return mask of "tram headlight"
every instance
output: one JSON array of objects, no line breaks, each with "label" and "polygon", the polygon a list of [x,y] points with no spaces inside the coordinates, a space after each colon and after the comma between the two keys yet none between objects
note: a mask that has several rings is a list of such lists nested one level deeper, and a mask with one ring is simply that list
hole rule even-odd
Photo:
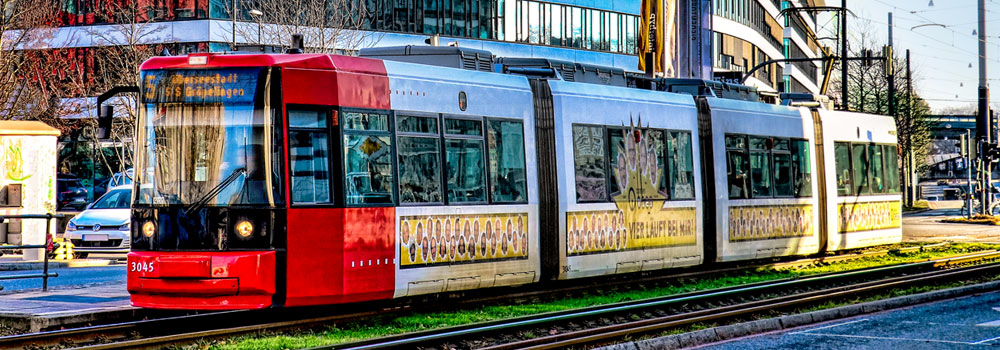
[{"label": "tram headlight", "polygon": [[236,224],[235,229],[238,235],[242,238],[249,238],[252,234],[254,229],[253,225],[250,221],[246,220],[241,220]]},{"label": "tram headlight", "polygon": [[142,230],[143,234],[147,237],[151,237],[154,235],[155,231],[155,226],[153,222],[151,221],[146,221],[142,226]]}]

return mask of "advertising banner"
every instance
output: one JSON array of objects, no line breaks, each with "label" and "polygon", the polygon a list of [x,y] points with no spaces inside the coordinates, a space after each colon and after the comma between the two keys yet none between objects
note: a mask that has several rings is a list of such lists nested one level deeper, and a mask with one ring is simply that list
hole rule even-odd
[{"label": "advertising banner", "polygon": [[399,232],[401,268],[410,268],[452,264],[490,262],[504,260],[527,259],[528,253],[528,213],[503,213],[495,214],[443,215],[405,216],[400,218]]},{"label": "advertising banner", "polygon": [[733,207],[729,207],[729,241],[733,242],[804,237],[813,235],[813,205],[772,205]]},{"label": "advertising banner", "polygon": [[897,228],[901,227],[901,201],[884,201],[882,202],[852,203],[842,203],[838,205],[839,220],[838,221],[838,232],[843,233],[875,230]]}]

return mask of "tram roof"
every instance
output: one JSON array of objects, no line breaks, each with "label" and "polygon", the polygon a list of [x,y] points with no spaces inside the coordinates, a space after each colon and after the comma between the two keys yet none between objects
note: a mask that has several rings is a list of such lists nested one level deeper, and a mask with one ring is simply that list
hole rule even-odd
[{"label": "tram roof", "polygon": [[[293,68],[333,70],[372,74],[385,75],[385,70],[380,60],[366,58],[328,54],[228,54],[195,53],[184,56],[159,56],[151,58],[141,65],[141,69],[189,69],[235,67],[260,67],[273,66]],[[194,57],[206,57],[205,64],[194,64]]]}]

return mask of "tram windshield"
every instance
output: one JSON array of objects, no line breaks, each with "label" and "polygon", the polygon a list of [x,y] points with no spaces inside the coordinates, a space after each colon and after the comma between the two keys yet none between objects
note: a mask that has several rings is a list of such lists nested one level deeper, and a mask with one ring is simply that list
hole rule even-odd
[{"label": "tram windshield", "polygon": [[178,204],[195,206],[272,205],[281,203],[281,197],[275,189],[279,183],[275,163],[273,122],[262,101],[265,75],[259,67],[215,70],[152,70],[143,72],[143,102],[137,129],[136,174],[138,186],[150,186],[150,194],[136,197],[135,203],[141,205],[165,205]]}]

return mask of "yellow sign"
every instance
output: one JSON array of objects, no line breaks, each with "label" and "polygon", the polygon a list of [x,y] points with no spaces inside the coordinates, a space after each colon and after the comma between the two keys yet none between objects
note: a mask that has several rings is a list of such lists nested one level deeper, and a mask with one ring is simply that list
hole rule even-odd
[{"label": "yellow sign", "polygon": [[884,202],[850,203],[843,203],[838,205],[839,220],[838,221],[838,232],[842,233],[897,228],[901,227],[901,201],[886,201]]},{"label": "yellow sign", "polygon": [[527,213],[505,213],[503,214],[471,215],[446,215],[412,216],[401,217],[399,233],[401,268],[427,267],[440,264],[473,263],[515,259],[526,259],[528,255]]},{"label": "yellow sign", "polygon": [[603,253],[636,249],[644,249],[697,244],[697,212],[695,207],[663,208],[663,202],[666,198],[660,191],[658,185],[663,174],[662,163],[658,150],[662,148],[663,139],[657,139],[648,131],[634,125],[630,126],[624,133],[622,143],[611,146],[617,148],[617,157],[614,161],[612,171],[620,190],[612,199],[617,206],[617,210],[567,212],[567,255]]},{"label": "yellow sign", "polygon": [[628,215],[625,211],[617,210],[572,212],[567,213],[567,252],[569,256],[599,253],[606,253],[639,249],[650,249],[674,246],[696,245],[696,208],[684,208],[662,208],[658,210],[650,210],[640,215]]},{"label": "yellow sign", "polygon": [[778,239],[809,236],[813,235],[813,205],[773,205],[769,206],[753,206],[729,207],[729,241],[733,242],[759,240]]}]

